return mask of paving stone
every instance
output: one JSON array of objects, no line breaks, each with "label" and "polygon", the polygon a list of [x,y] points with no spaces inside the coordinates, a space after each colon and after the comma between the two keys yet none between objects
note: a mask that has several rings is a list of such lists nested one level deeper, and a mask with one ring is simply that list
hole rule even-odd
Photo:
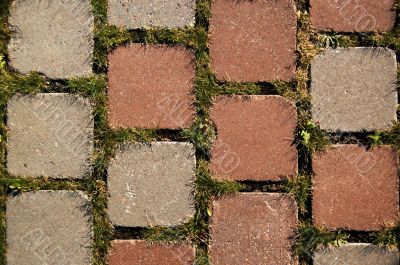
[{"label": "paving stone", "polygon": [[117,152],[109,167],[108,176],[108,188],[110,196],[108,208],[111,221],[115,226],[136,227],[141,227],[158,225],[167,226],[177,225],[188,221],[194,214],[193,200],[195,171],[195,151],[192,144],[183,142],[155,142],[150,144],[133,144],[122,146]]},{"label": "paving stone", "polygon": [[211,170],[215,178],[219,179],[263,181],[267,180],[278,180],[285,179],[297,172],[297,150],[293,142],[297,119],[296,108],[293,103],[279,96],[220,96],[215,101],[211,111],[211,118],[217,128],[217,138],[213,145],[211,153]]},{"label": "paving stone", "polygon": [[394,222],[399,210],[398,175],[398,158],[394,149],[389,146],[381,146],[367,151],[364,147],[355,145],[334,145],[325,152],[317,154],[313,160],[313,170],[315,175],[313,179],[313,216],[314,224],[333,230],[343,228],[354,230],[367,231],[380,230],[385,223]]},{"label": "paving stone", "polygon": [[295,234],[297,222],[297,207],[294,199],[286,194],[272,193],[240,193],[236,195],[224,197],[213,202],[213,209],[210,226],[210,235],[211,239],[209,250],[211,261],[213,265],[248,265],[261,264],[290,265],[297,264],[297,258],[292,256],[291,249],[292,238]]},{"label": "paving stone", "polygon": [[45,176],[53,178],[83,178],[86,173],[90,172],[93,147],[93,130],[94,124],[92,114],[92,108],[89,101],[79,96],[63,93],[40,93],[35,95],[17,95],[11,98],[8,103],[7,116],[8,137],[7,146],[7,167],[10,174],[21,176]]},{"label": "paving stone", "polygon": [[389,49],[379,48],[349,48],[341,49],[327,49],[323,54],[318,56],[312,64],[311,71],[312,78],[311,85],[311,93],[313,106],[312,110],[314,119],[320,124],[322,129],[334,131],[341,131],[356,132],[364,130],[370,131],[389,128],[396,119],[396,111],[398,102],[396,89],[397,71],[396,57],[395,52]]},{"label": "paving stone", "polygon": [[90,201],[81,191],[37,191],[22,194],[15,197],[9,197],[7,203],[6,217],[7,231],[7,247],[6,256],[8,265],[29,265],[46,264],[50,265],[63,264],[91,264],[91,237],[92,239]]},{"label": "paving stone", "polygon": [[192,123],[195,112],[194,103],[194,83],[195,73],[193,52],[179,46],[170,47],[170,46],[133,44],[127,47],[118,47],[109,57],[109,88],[108,92],[109,114],[109,125],[114,128],[127,127],[179,129],[183,127],[187,127]]},{"label": "paving stone", "polygon": [[400,264],[399,255],[399,250],[390,250],[385,248],[381,248],[375,245],[364,243],[350,243],[343,246],[334,248],[329,248],[324,250],[320,250],[315,253],[314,258],[314,265],[396,265]]},{"label": "paving stone", "polygon": [[194,247],[188,244],[150,244],[140,240],[113,240],[111,250],[109,256],[109,265],[130,265],[134,264],[147,265],[193,265],[195,255],[195,251]]},{"label": "paving stone", "polygon": [[94,41],[93,38],[93,29],[94,27],[91,0],[78,0],[60,1],[42,0],[38,1],[26,0],[16,0],[11,3],[9,23],[11,31],[11,39],[8,49],[11,66],[23,74],[33,71],[41,72],[48,77],[55,79],[65,79],[80,76],[88,75],[92,73],[92,62]]},{"label": "paving stone", "polygon": [[311,0],[310,4],[311,6],[310,11],[312,24],[316,28],[323,31],[355,32],[388,31],[393,27],[396,16],[394,6],[396,0],[382,0],[378,1],[374,0],[328,0]]},{"label": "paving stone", "polygon": [[140,28],[158,27],[179,28],[183,28],[186,26],[194,26],[195,22],[195,14],[196,0],[171,0],[167,1],[163,0],[109,0],[108,5],[109,22],[112,24],[133,29]]},{"label": "paving stone", "polygon": [[230,81],[243,81],[250,82],[280,80],[291,80],[295,74],[296,27],[296,10],[294,2],[290,0],[264,0],[248,1],[214,0],[211,9],[210,32],[210,49],[211,67],[219,80]]}]

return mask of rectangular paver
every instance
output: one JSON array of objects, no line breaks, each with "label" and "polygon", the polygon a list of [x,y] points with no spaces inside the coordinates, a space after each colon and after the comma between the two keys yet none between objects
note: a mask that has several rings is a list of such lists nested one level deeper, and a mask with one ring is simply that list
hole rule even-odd
[{"label": "rectangular paver", "polygon": [[310,0],[311,9],[310,10],[312,23],[314,27],[320,30],[327,31],[352,32],[388,31],[394,26],[396,15],[394,6],[395,0],[342,0]]},{"label": "rectangular paver", "polygon": [[167,0],[169,1],[161,0],[108,0],[108,12],[110,24],[116,25],[122,27],[126,27],[131,29],[155,27],[179,28],[183,28],[186,26],[193,26],[195,22],[195,14],[196,0]]},{"label": "rectangular paver", "polygon": [[246,1],[216,0],[212,1],[210,27],[210,51],[211,67],[219,80],[232,81],[241,81],[250,82],[279,80],[291,80],[295,74],[296,26],[296,10],[294,2],[290,0],[266,0]]},{"label": "rectangular paver", "polygon": [[253,180],[257,181],[268,180],[281,180],[293,175],[297,172],[297,150],[293,142],[297,119],[296,107],[293,103],[280,96],[219,96],[214,103],[211,112],[211,118],[217,129],[217,138],[213,145],[211,153],[211,170],[215,178],[220,179],[243,180]]},{"label": "rectangular paver", "polygon": [[90,201],[81,191],[38,191],[21,194],[15,197],[10,197],[7,202],[6,218],[7,228],[7,247],[6,256],[8,265],[32,265],[45,264],[52,265],[61,264],[65,265],[76,264],[87,265],[91,264],[91,240],[92,236],[91,227]]},{"label": "rectangular paver", "polygon": [[194,206],[193,202],[194,196],[195,160],[195,153],[193,145],[189,143],[169,142],[156,142],[149,144],[132,144],[121,147],[117,152],[115,157],[111,162],[108,172],[108,188],[110,196],[108,205],[109,215],[112,222],[115,226],[140,227],[159,225],[168,226],[177,225],[187,221],[194,215]]},{"label": "rectangular paver", "polygon": [[140,240],[114,240],[109,254],[109,265],[182,265],[194,265],[195,251],[194,247],[187,243],[175,244],[166,244],[158,243],[150,244]]},{"label": "rectangular paver", "polygon": [[292,239],[295,233],[297,222],[297,209],[295,200],[290,195],[274,193],[241,193],[236,195],[224,197],[213,202],[211,222],[210,225],[210,235],[211,239],[209,250],[212,265],[246,265],[263,264],[286,265],[293,265],[297,264],[297,258],[292,256],[291,249]]},{"label": "rectangular paver", "polygon": [[93,148],[93,132],[94,124],[91,105],[89,101],[79,96],[63,93],[41,93],[33,95],[17,95],[12,97],[8,103],[7,110],[7,169],[12,175],[37,177],[44,176],[55,178],[83,178],[85,174],[90,172]]},{"label": "rectangular paver", "polygon": [[93,29],[94,27],[91,0],[46,1],[40,0],[33,1],[31,0],[16,0],[11,3],[9,22],[12,34],[8,49],[11,66],[23,74],[33,71],[41,72],[49,78],[58,79],[65,79],[80,76],[88,75],[92,73],[92,59],[94,42],[93,37]]},{"label": "rectangular paver", "polygon": [[367,48],[360,47],[352,48],[327,49],[324,53],[317,56],[311,67],[311,80],[312,112],[314,120],[319,123],[322,129],[337,131],[356,132],[365,130],[369,131],[385,129],[391,126],[397,118],[396,113],[398,98],[396,90],[397,70],[397,65],[395,52],[389,49],[379,48]]},{"label": "rectangular paver", "polygon": [[313,170],[315,175],[313,179],[313,197],[312,208],[314,224],[330,229],[339,229],[344,228],[352,230],[370,231],[381,229],[386,223],[395,222],[399,211],[398,174],[398,157],[394,149],[389,146],[382,146],[369,150],[357,145],[336,145],[316,155],[313,159]]},{"label": "rectangular paver", "polygon": [[350,243],[340,247],[331,248],[317,251],[314,256],[313,263],[315,265],[396,265],[400,264],[399,255],[399,251],[395,249],[390,250],[386,248],[382,248],[375,245],[364,243]]},{"label": "rectangular paver", "polygon": [[109,110],[109,122],[112,128],[130,127],[178,129],[189,126],[192,122],[195,113],[194,102],[194,80],[195,76],[194,61],[194,52],[179,46],[171,46],[133,44],[127,47],[118,47],[109,57],[109,70],[108,74],[109,80],[108,98]]}]

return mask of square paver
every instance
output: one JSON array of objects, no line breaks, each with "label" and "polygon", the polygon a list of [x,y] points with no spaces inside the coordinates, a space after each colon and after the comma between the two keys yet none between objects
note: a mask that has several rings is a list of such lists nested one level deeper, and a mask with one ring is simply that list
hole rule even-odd
[{"label": "square paver", "polygon": [[399,255],[399,250],[390,250],[386,248],[382,248],[375,245],[364,243],[350,243],[340,247],[330,248],[324,250],[320,250],[315,253],[313,261],[313,265],[396,265],[400,264]]},{"label": "square paver", "polygon": [[394,26],[396,15],[394,6],[395,4],[395,0],[342,0],[311,0],[310,4],[311,6],[310,10],[312,23],[315,28],[319,30],[326,31],[353,32],[389,31]]},{"label": "square paver", "polygon": [[395,52],[389,49],[379,48],[350,48],[328,49],[322,54],[317,56],[311,67],[311,80],[312,112],[314,120],[318,122],[323,130],[356,132],[365,130],[369,131],[385,129],[391,126],[393,122],[397,120],[396,113],[398,98],[396,89],[397,75],[397,65]]},{"label": "square paver", "polygon": [[195,151],[192,144],[183,142],[156,142],[149,144],[131,144],[123,146],[118,150],[115,157],[111,162],[108,172],[108,188],[110,196],[108,207],[110,219],[114,225],[126,227],[142,227],[158,225],[167,226],[177,225],[188,221],[194,215],[194,207],[193,202],[194,198],[195,160]]},{"label": "square paver", "polygon": [[11,31],[11,38],[8,49],[10,62],[11,66],[20,72],[24,74],[34,71],[40,72],[52,79],[65,79],[92,74],[92,62],[94,41],[93,38],[93,31],[94,27],[91,0],[48,1],[16,0],[11,3],[9,23]]},{"label": "square paver", "polygon": [[161,0],[108,0],[108,7],[109,23],[115,25],[132,29],[141,28],[157,27],[178,28],[183,28],[187,26],[194,26],[195,22],[195,16],[196,0],[167,0],[169,1]]},{"label": "square paver", "polygon": [[69,264],[91,264],[91,242],[92,241],[90,200],[81,191],[38,191],[21,194],[15,197],[9,197],[6,205],[7,245],[6,257],[8,265]]},{"label": "square paver", "polygon": [[295,77],[295,69],[296,33],[297,28],[295,3],[291,0],[266,0],[246,1],[216,0],[212,2],[210,26],[210,51],[211,67],[219,80],[241,82],[271,81],[278,79],[288,81]]},{"label": "square paver", "polygon": [[335,145],[325,152],[319,153],[313,158],[313,169],[314,173],[313,182],[313,200],[312,204],[314,224],[333,230],[342,228],[346,229],[364,231],[372,231],[382,229],[386,223],[395,222],[399,211],[398,174],[398,157],[394,149],[389,146],[381,146],[367,151],[364,147],[355,145]]},{"label": "square paver", "polygon": [[261,181],[286,179],[296,174],[297,170],[297,152],[296,147],[293,143],[297,119],[296,107],[293,103],[280,96],[219,96],[214,103],[211,112],[211,118],[217,129],[217,138],[213,145],[211,152],[211,170],[215,178],[220,179]]},{"label": "square paver", "polygon": [[240,193],[236,195],[224,197],[213,202],[213,207],[210,228],[210,236],[211,238],[209,250],[212,265],[250,265],[259,264],[292,265],[298,264],[297,257],[293,257],[291,252],[292,240],[296,232],[297,218],[297,207],[294,199],[288,195],[276,193]]},{"label": "square paver", "polygon": [[188,244],[161,244],[163,243],[150,244],[141,240],[114,240],[109,254],[109,265],[130,265],[134,264],[147,265],[194,265],[195,251],[194,247]]},{"label": "square paver", "polygon": [[20,176],[31,176],[35,177],[44,176],[55,178],[71,178],[78,179],[90,172],[93,148],[93,130],[94,124],[91,105],[88,100],[75,95],[63,93],[41,93],[33,95],[17,95],[11,98],[7,107],[7,120],[8,136],[7,147],[7,167],[10,174]]},{"label": "square paver", "polygon": [[129,127],[175,129],[187,127],[192,123],[195,112],[194,103],[194,80],[195,76],[194,59],[194,52],[179,46],[170,46],[133,44],[127,47],[118,47],[109,57],[109,70],[108,74],[109,80],[108,98],[109,110],[109,125],[114,128]]}]

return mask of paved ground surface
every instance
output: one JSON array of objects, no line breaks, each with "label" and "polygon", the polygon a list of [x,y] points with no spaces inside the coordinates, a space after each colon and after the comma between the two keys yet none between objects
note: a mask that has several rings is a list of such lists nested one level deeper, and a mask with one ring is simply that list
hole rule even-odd
[{"label": "paved ground surface", "polygon": [[399,196],[399,172],[400,134],[397,81],[400,40],[394,0],[371,1],[267,0],[242,1],[228,0],[131,0],[41,1],[17,0],[0,4],[0,84],[0,265],[61,264],[140,265],[340,265],[398,265],[400,241]]}]

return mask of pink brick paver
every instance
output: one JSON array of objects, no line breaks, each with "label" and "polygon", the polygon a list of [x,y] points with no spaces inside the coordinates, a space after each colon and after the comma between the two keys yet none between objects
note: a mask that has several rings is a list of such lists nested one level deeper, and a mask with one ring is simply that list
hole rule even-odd
[{"label": "pink brick paver", "polygon": [[314,224],[330,229],[338,229],[345,228],[353,230],[373,231],[381,229],[385,223],[395,221],[399,210],[398,177],[398,158],[396,152],[389,146],[381,146],[367,151],[364,147],[355,145],[335,145],[325,152],[317,154],[313,159],[313,168],[315,176],[313,178],[313,204],[312,202]]},{"label": "pink brick paver", "polygon": [[281,180],[297,173],[297,151],[293,141],[297,121],[296,108],[293,103],[280,96],[221,96],[216,99],[211,111],[211,119],[215,124],[217,132],[217,138],[212,148],[211,155],[211,170],[215,178],[219,179],[264,181],[269,180]]},{"label": "pink brick paver", "polygon": [[210,227],[210,232],[211,240],[209,250],[212,265],[250,265],[259,264],[292,265],[297,264],[297,258],[292,256],[291,249],[292,239],[295,233],[297,220],[297,208],[294,199],[288,195],[276,193],[241,193],[236,195],[225,197],[213,202],[213,209]]},{"label": "pink brick paver", "polygon": [[278,79],[289,80],[294,77],[295,71],[296,29],[296,13],[294,1],[288,0],[260,0],[250,1],[216,0],[212,3],[211,9],[210,32],[210,49],[211,67],[218,79],[228,81],[244,81],[248,82],[267,81]]},{"label": "pink brick paver", "polygon": [[109,55],[109,86],[108,93],[109,115],[109,123],[112,128],[125,128],[129,127],[148,128],[178,129],[190,126],[195,112],[194,105],[194,79],[195,75],[194,64],[194,53],[180,46],[169,47],[171,46],[131,44],[127,47],[119,47]]},{"label": "pink brick paver", "polygon": [[340,0],[311,0],[310,4],[311,6],[310,12],[313,26],[319,30],[326,31],[352,32],[389,31],[394,25],[396,16],[394,6],[396,0]]},{"label": "pink brick paver", "polygon": [[160,243],[151,245],[141,240],[114,240],[109,254],[109,265],[182,265],[193,265],[195,254],[195,250],[190,244],[162,244]]}]

